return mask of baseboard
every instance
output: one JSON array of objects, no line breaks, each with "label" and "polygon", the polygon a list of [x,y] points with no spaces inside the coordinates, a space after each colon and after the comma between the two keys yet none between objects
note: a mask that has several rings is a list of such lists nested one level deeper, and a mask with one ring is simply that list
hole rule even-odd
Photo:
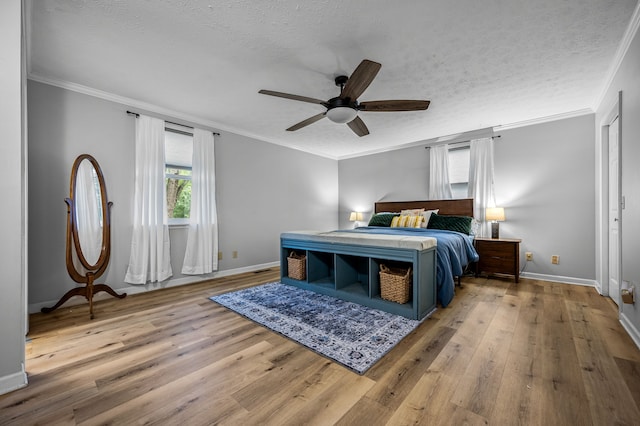
[{"label": "baseboard", "polygon": [[596,280],[595,283],[595,287],[599,294],[603,296],[607,296],[603,294],[603,290],[601,282]]},{"label": "baseboard", "polygon": [[[150,283],[143,285],[133,285],[123,288],[117,288],[116,291],[131,294],[143,293],[149,291],[172,287],[195,283],[212,279],[235,275],[280,266],[280,261],[266,263],[228,270],[218,271],[210,274],[193,276],[182,277],[168,280],[158,283]],[[542,274],[527,272],[522,272],[519,277],[538,280],[595,287],[597,288],[597,282],[594,280]],[[44,307],[53,306],[58,300],[53,300],[33,304],[29,304],[29,313],[37,313]],[[64,306],[72,306],[86,303],[86,299],[82,297],[73,297],[66,302]],[[105,293],[99,293],[93,300],[98,300],[107,299],[112,297]]]},{"label": "baseboard", "polygon": [[22,364],[22,371],[11,374],[0,378],[0,395],[2,395],[27,386],[28,382],[27,376],[24,368],[24,364]]},{"label": "baseboard", "polygon": [[621,312],[619,318],[620,322],[629,335],[632,339],[638,348],[640,350],[640,332],[624,313],[625,312]]},{"label": "baseboard", "polygon": [[559,276],[542,274],[527,272],[520,273],[520,277],[544,281],[556,282],[560,283],[586,286],[593,287],[597,288],[597,282],[593,280],[571,277]]},{"label": "baseboard", "polygon": [[[127,287],[114,289],[119,293],[136,294],[167,288],[196,283],[213,279],[266,269],[278,266],[280,266],[280,261],[267,263],[232,269],[214,272],[209,274],[189,276],[166,280],[162,282],[150,283],[143,285],[131,285]],[[55,305],[56,300],[29,304],[29,314],[40,312],[41,308]],[[73,306],[87,303],[86,298],[78,296],[75,296],[68,300],[63,306]],[[108,299],[112,297],[105,293],[99,293],[94,297],[93,301]]]}]

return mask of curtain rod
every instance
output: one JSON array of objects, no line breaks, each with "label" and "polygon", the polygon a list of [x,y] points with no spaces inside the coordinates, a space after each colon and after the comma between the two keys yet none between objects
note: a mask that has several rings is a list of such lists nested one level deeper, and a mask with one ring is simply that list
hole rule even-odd
[{"label": "curtain rod", "polygon": [[[167,123],[189,128],[193,129],[193,126],[190,126],[178,123],[172,122],[173,121],[163,120]],[[137,118],[139,118],[140,115],[141,114],[126,110],[128,111],[125,112],[129,115],[132,115],[136,117]],[[212,135],[220,136],[220,133],[215,132],[211,132],[214,134]]]},{"label": "curtain rod", "polygon": [[[472,139],[468,139],[470,140],[457,141],[449,144],[450,146],[468,143],[471,142]],[[448,144],[445,142],[443,143],[435,144],[427,146],[425,146],[425,149],[430,149],[431,147]],[[490,136],[491,139],[499,138],[502,136],[500,135]],[[481,138],[475,138],[478,139],[483,139]]]}]

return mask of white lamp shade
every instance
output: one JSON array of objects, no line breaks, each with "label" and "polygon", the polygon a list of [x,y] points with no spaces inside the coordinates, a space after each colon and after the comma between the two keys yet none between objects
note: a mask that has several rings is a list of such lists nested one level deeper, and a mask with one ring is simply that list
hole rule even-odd
[{"label": "white lamp shade", "polygon": [[336,123],[347,123],[352,121],[357,115],[357,110],[353,108],[349,107],[336,107],[328,110],[326,114],[328,118],[332,121]]},{"label": "white lamp shade", "polygon": [[505,221],[505,215],[504,208],[500,207],[495,207],[493,208],[486,208],[485,215],[485,219],[488,221]]},{"label": "white lamp shade", "polygon": [[352,212],[351,211],[349,220],[352,221],[361,221],[363,220],[363,216],[362,212]]}]

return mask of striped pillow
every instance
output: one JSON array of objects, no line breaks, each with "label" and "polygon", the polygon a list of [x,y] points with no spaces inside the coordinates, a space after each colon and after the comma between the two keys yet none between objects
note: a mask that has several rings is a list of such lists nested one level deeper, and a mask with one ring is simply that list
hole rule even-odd
[{"label": "striped pillow", "polygon": [[391,227],[401,227],[420,228],[425,216],[420,215],[401,215],[393,218],[391,223]]}]

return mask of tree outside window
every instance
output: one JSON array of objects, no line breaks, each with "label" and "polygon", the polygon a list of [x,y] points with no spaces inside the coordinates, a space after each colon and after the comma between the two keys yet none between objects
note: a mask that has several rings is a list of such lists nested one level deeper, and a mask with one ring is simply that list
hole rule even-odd
[{"label": "tree outside window", "polygon": [[191,193],[191,171],[183,168],[169,167],[166,168],[166,184],[167,212],[169,218],[190,218]]}]

